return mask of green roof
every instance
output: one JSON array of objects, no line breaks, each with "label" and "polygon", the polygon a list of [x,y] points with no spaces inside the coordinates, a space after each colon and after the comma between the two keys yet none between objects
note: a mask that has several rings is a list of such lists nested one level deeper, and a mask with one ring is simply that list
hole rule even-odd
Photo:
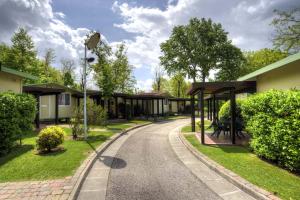
[{"label": "green roof", "polygon": [[0,64],[0,71],[11,74],[21,77],[30,79],[35,80],[39,79],[38,78],[38,77],[32,75],[27,73],[18,71],[13,69],[2,66],[1,67],[1,62]]},{"label": "green roof", "polygon": [[237,79],[237,81],[242,81],[249,80],[257,76],[275,69],[286,66],[288,64],[294,62],[298,60],[300,60],[300,51],[299,53],[289,56],[283,59],[271,64],[253,72],[246,75]]}]

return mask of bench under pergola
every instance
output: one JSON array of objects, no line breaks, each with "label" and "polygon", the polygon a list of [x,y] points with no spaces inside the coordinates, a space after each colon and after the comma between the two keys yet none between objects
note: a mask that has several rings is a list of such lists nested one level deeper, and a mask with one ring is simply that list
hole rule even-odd
[{"label": "bench under pergola", "polygon": [[200,113],[201,128],[200,126],[201,134],[201,143],[205,145],[205,140],[204,133],[205,135],[204,126],[204,101],[206,97],[208,104],[209,113],[213,113],[213,120],[216,116],[216,100],[221,99],[225,100],[230,99],[231,115],[231,130],[230,130],[232,138],[232,144],[235,144],[235,137],[236,127],[235,123],[236,119],[236,94],[247,93],[252,93],[256,92],[256,81],[229,81],[227,82],[201,82],[193,83],[188,93],[191,97],[191,118],[192,132],[195,132],[195,96],[197,96],[199,109],[201,114]]}]

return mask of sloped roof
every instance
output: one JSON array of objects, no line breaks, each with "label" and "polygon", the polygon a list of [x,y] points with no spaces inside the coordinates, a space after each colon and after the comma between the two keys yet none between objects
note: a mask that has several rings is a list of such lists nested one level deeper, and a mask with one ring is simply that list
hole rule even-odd
[{"label": "sloped roof", "polygon": [[0,65],[0,71],[11,74],[21,77],[30,79],[35,80],[36,80],[38,79],[39,78],[28,73],[18,71],[7,67],[1,66],[1,62]]},{"label": "sloped roof", "polygon": [[259,75],[261,75],[262,74],[278,68],[283,67],[290,63],[294,62],[298,60],[300,60],[300,51],[299,53],[289,56],[276,62],[266,66],[262,68],[244,76],[237,79],[237,81],[240,81],[251,80]]},{"label": "sloped roof", "polygon": [[79,95],[80,95],[83,93],[79,91],[56,83],[43,83],[41,84],[32,84],[23,86],[23,91],[28,92],[50,92],[48,91],[55,92],[62,92],[69,91],[74,94]]}]

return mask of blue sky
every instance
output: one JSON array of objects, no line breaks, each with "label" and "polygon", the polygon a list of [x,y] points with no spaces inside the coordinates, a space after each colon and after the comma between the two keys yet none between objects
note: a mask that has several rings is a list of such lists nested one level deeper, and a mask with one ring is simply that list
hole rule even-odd
[{"label": "blue sky", "polygon": [[[270,24],[274,16],[273,9],[288,10],[300,6],[299,0],[183,0],[84,0],[0,0],[0,42],[10,43],[10,36],[21,26],[27,28],[36,45],[38,56],[43,57],[46,48],[52,48],[56,51],[55,67],[59,68],[61,58],[67,58],[75,60],[77,64],[76,72],[78,76],[80,69],[79,62],[83,54],[83,41],[86,34],[91,30],[99,30],[106,40],[114,47],[121,42],[125,42],[127,46],[127,53],[130,63],[134,68],[134,74],[137,80],[137,88],[150,91],[155,68],[159,65],[160,50],[159,45],[169,37],[173,27],[177,25],[186,24],[191,17],[210,18],[215,22],[221,23],[224,29],[228,32],[233,44],[244,50],[255,50],[267,47],[272,47],[272,36],[275,32]],[[90,87],[95,86],[90,75]]]}]

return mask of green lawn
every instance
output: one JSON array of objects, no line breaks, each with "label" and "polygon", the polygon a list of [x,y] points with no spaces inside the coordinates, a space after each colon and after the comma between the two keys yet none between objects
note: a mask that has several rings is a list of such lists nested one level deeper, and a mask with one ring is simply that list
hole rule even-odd
[{"label": "green lawn", "polygon": [[71,138],[71,132],[70,128],[63,128],[66,132],[65,142],[63,143],[64,151],[50,153],[50,154],[41,155],[37,154],[36,147],[36,133],[27,136],[23,141],[23,145],[19,147],[14,148],[11,153],[3,157],[0,157],[0,182],[31,180],[40,180],[60,178],[73,175],[76,170],[88,155],[96,149],[101,144],[115,133],[119,132],[123,129],[131,127],[137,124],[142,124],[148,121],[144,121],[136,120],[123,123],[114,123],[104,127],[98,127],[104,130],[98,131],[93,131],[89,132],[88,141],[73,141]]},{"label": "green lawn", "polygon": [[195,147],[201,152],[215,161],[244,178],[250,182],[273,193],[283,199],[292,200],[300,199],[300,177],[293,174],[285,170],[273,165],[266,162],[260,159],[254,154],[250,152],[247,148],[238,146],[215,146],[201,145],[198,140],[194,135],[185,135],[185,138]]},{"label": "green lawn", "polygon": [[[188,126],[184,126],[181,130],[181,132],[185,133],[192,132],[192,130],[191,125],[186,125]],[[204,123],[205,131],[211,131],[213,130],[212,128],[206,129],[210,126],[211,122],[211,121],[208,120],[204,120]],[[197,120],[196,123],[196,131],[200,131],[200,128],[197,122],[200,120]]]}]

